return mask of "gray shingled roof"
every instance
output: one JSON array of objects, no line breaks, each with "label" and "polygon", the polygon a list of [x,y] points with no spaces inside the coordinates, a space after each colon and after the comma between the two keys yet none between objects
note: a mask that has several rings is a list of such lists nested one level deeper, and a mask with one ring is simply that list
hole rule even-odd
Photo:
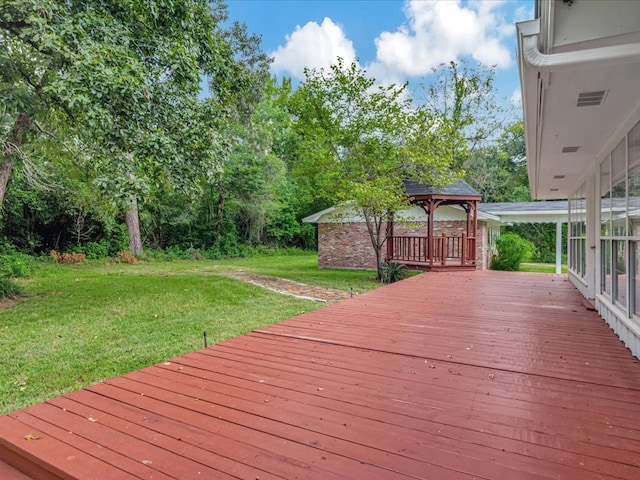
[{"label": "gray shingled roof", "polygon": [[404,187],[407,195],[412,196],[435,195],[445,195],[465,197],[480,197],[480,193],[463,180],[460,180],[450,185],[438,188],[428,185],[422,184],[416,181],[406,179],[408,180],[404,180]]}]

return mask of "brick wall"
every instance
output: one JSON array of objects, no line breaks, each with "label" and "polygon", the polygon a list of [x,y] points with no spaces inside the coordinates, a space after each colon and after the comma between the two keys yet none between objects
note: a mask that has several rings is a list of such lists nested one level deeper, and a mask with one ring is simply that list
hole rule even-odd
[{"label": "brick wall", "polygon": [[[343,223],[318,223],[318,246],[319,268],[340,268],[375,269],[375,254],[364,222],[347,222]],[[479,222],[476,246],[476,260],[478,269],[488,269],[489,261],[487,249],[487,228],[483,222]],[[454,220],[450,221],[434,221],[434,235],[460,235],[466,232],[466,221]],[[426,235],[427,227],[425,222],[412,222],[410,223],[395,223],[394,230],[394,235]],[[383,256],[387,250],[383,248]]]},{"label": "brick wall", "polygon": [[332,267],[366,269],[376,269],[375,255],[365,223],[359,222],[355,223],[319,223],[318,228],[318,249],[319,267],[323,268]]}]

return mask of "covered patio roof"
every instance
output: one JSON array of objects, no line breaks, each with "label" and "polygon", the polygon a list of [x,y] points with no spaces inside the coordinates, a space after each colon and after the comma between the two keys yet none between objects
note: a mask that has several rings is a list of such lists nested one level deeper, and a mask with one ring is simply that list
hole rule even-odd
[{"label": "covered patio roof", "polygon": [[568,220],[568,202],[565,200],[557,201],[525,202],[489,203],[480,203],[478,208],[480,212],[492,215],[497,218],[503,223],[507,224],[514,223],[566,223]]}]

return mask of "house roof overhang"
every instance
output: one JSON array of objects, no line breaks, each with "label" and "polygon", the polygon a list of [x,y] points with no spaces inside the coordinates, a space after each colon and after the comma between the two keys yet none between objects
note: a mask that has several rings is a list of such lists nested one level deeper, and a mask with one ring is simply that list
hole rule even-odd
[{"label": "house roof overhang", "polygon": [[[532,197],[538,199],[567,199],[583,180],[589,170],[597,167],[597,161],[603,158],[614,145],[610,144],[621,137],[640,108],[640,31],[598,38],[552,47],[553,39],[562,33],[554,30],[553,10],[560,2],[544,2],[538,10],[539,19],[517,23],[518,63],[520,75],[529,179]],[[604,100],[600,105],[577,106],[580,93],[604,91]]]},{"label": "house roof overhang", "polygon": [[[532,202],[510,203],[479,203],[477,212],[479,221],[484,221],[493,225],[519,223],[545,223],[568,222],[568,201],[556,201],[554,202]],[[329,223],[345,221],[351,222],[357,220],[357,214],[348,216],[339,214],[341,209],[350,207],[331,207],[301,219],[306,223]],[[455,205],[450,208],[462,209]]]}]

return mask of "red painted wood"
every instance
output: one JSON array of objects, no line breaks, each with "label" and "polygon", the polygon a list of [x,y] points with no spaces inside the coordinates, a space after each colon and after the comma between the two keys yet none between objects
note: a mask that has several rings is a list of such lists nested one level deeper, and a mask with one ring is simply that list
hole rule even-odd
[{"label": "red painted wood", "polygon": [[32,480],[28,477],[23,473],[22,473],[6,463],[0,461],[0,478],[4,480]]},{"label": "red painted wood", "polygon": [[[0,460],[16,465],[36,478],[67,479],[116,478],[369,479],[640,479],[640,366],[596,313],[586,309],[578,292],[561,276],[494,272],[448,272],[421,275],[245,335],[0,418]],[[25,441],[26,434],[38,435],[38,440]]]}]

